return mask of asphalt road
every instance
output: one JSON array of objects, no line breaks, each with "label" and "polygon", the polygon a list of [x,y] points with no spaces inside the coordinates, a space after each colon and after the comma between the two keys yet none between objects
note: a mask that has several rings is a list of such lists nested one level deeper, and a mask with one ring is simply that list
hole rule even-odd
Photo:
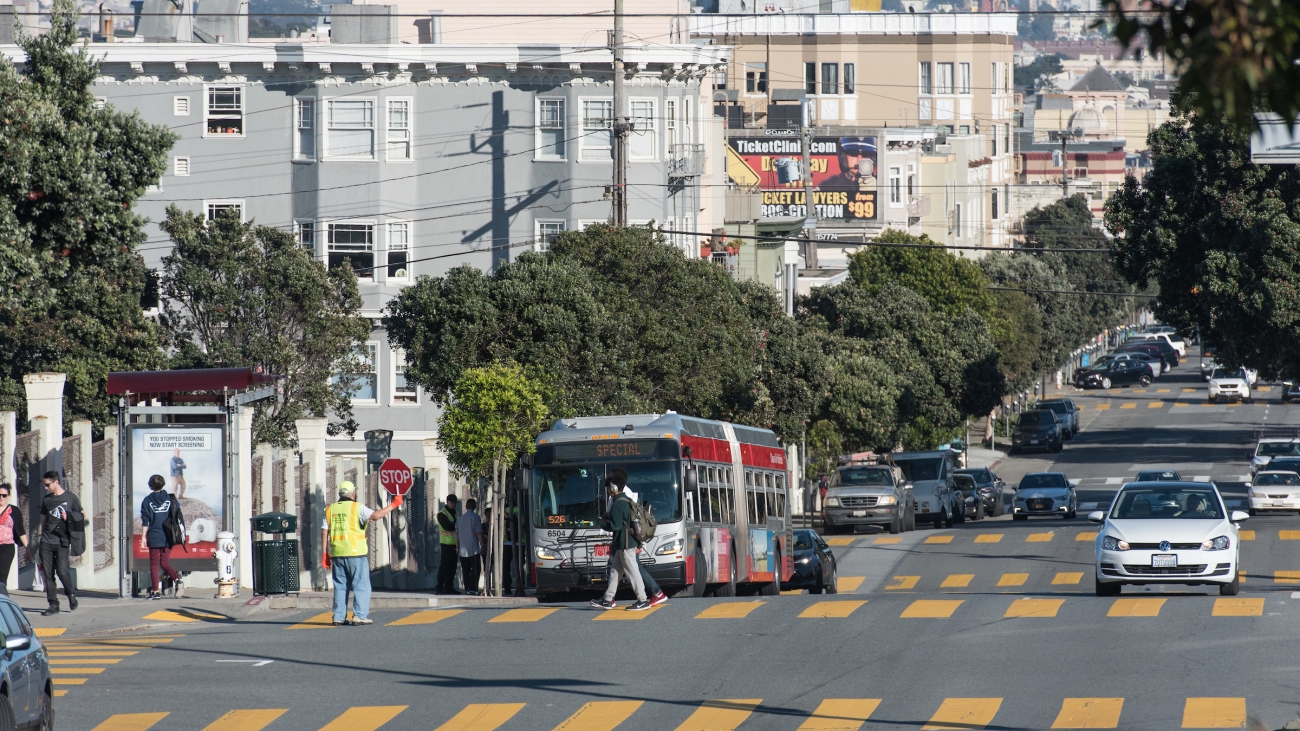
[{"label": "asphalt road", "polygon": [[[982,520],[947,530],[927,529],[894,537],[872,533],[835,537],[843,592],[837,595],[723,599],[675,599],[649,613],[598,612],[579,605],[548,606],[528,612],[488,610],[376,613],[372,628],[334,628],[308,622],[311,613],[260,612],[242,620],[180,623],[167,630],[114,636],[124,656],[56,700],[61,729],[214,731],[543,730],[793,731],[797,729],[989,728],[994,729],[1099,728],[1152,729],[1242,727],[1247,711],[1275,730],[1300,714],[1295,643],[1300,641],[1300,548],[1297,515],[1255,517],[1242,527],[1254,532],[1241,546],[1245,583],[1240,597],[1222,598],[1204,588],[1128,588],[1118,600],[1092,594],[1092,524],[1080,519]],[[1062,453],[1009,458],[995,470],[1011,484],[1031,470],[1059,469],[1078,482],[1081,503],[1102,503],[1142,466],[1166,465],[1223,486],[1230,502],[1240,499],[1255,425],[1300,423],[1300,410],[1273,403],[1208,407],[1192,360],[1144,391],[1081,394],[1083,432]],[[103,649],[102,636],[93,645],[75,637],[59,637],[66,658]]]}]

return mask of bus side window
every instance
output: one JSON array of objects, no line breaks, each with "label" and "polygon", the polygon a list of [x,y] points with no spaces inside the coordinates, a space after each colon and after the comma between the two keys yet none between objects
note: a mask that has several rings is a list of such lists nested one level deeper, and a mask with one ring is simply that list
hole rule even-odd
[{"label": "bus side window", "polygon": [[776,494],[777,504],[776,517],[783,519],[786,517],[786,497],[785,474],[779,474],[776,478]]},{"label": "bus side window", "polygon": [[748,514],[748,520],[750,524],[754,524],[757,520],[755,494],[751,488],[746,490]]},{"label": "bus side window", "polygon": [[[764,523],[767,519],[768,507],[765,493],[761,491],[762,489],[761,483],[754,494],[757,508],[757,513],[755,522],[760,525]],[[761,479],[761,475],[756,476]]]}]

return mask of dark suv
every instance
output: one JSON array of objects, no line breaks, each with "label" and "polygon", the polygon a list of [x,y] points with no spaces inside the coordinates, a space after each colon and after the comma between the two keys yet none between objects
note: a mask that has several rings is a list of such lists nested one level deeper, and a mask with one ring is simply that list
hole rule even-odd
[{"label": "dark suv", "polygon": [[1026,449],[1044,449],[1054,452],[1060,452],[1062,448],[1062,429],[1054,412],[1046,409],[1038,409],[1022,412],[1012,434],[1012,453]]},{"label": "dark suv", "polygon": [[1078,417],[1079,409],[1070,398],[1056,399],[1041,400],[1037,402],[1036,408],[1050,410],[1058,415],[1058,419],[1062,424],[1063,436],[1067,439],[1072,439],[1079,432]]}]

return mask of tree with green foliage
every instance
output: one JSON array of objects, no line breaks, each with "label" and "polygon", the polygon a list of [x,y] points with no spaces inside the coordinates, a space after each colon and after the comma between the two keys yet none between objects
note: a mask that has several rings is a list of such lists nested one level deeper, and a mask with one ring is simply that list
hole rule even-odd
[{"label": "tree with green foliage", "polygon": [[27,58],[20,75],[11,63],[0,64],[0,109],[4,109],[0,146],[0,364],[0,407],[25,412],[23,374],[45,371],[66,372],[65,423],[84,418],[102,425],[110,420],[106,382],[109,371],[153,369],[162,364],[161,335],[142,312],[141,301],[149,272],[135,251],[145,241],[144,220],[133,211],[136,199],[161,177],[175,135],[162,126],[149,125],[136,113],[124,114],[111,107],[97,109],[91,86],[100,71],[86,49],[78,44],[77,13],[71,0],[54,0],[49,31],[19,40]]},{"label": "tree with green foliage", "polygon": [[518,365],[497,362],[485,367],[468,368],[462,372],[455,385],[450,403],[440,417],[438,442],[454,469],[469,479],[491,473],[492,526],[489,531],[492,542],[489,555],[493,560],[492,586],[496,596],[501,596],[503,520],[504,506],[504,471],[523,454],[531,454],[535,449],[535,438],[543,428],[548,411],[544,386]]},{"label": "tree with green foliage", "polygon": [[900,244],[917,248],[870,246],[858,250],[849,258],[849,274],[851,279],[868,292],[878,293],[888,284],[901,285],[921,295],[935,312],[954,317],[961,315],[968,309],[981,313],[987,313],[992,307],[992,299],[986,288],[986,280],[978,264],[971,260],[955,256],[940,248],[920,248],[935,243],[925,235],[918,237],[893,229],[886,229],[872,242],[878,244]]},{"label": "tree with green foliage", "polygon": [[254,441],[292,448],[297,443],[295,420],[309,416],[330,418],[329,434],[354,434],[357,426],[352,416],[351,397],[357,388],[373,388],[368,354],[364,350],[370,322],[360,314],[361,303],[356,276],[349,265],[329,271],[308,252],[298,248],[292,235],[278,229],[241,222],[236,211],[223,211],[210,223],[202,216],[170,206],[161,227],[171,238],[175,248],[165,259],[161,288],[164,302],[161,320],[172,354],[173,368],[251,367],[282,376],[280,399],[257,403],[253,425]]},{"label": "tree with green foliage", "polygon": [[[1043,77],[1051,77],[1062,72],[1063,68],[1061,61],[1063,57],[1059,54],[1045,54],[1037,57],[1032,63],[1014,68],[1014,86],[1028,93],[1038,88]],[[1025,24],[1026,20],[1022,15],[1021,24]],[[1050,21],[1051,15],[1046,16]]]},{"label": "tree with green foliage", "polygon": [[1184,105],[1176,117],[1150,134],[1153,166],[1140,186],[1133,178],[1107,204],[1106,222],[1117,238],[1116,265],[1129,281],[1142,288],[1153,282],[1160,290],[1154,314],[1184,333],[1199,329],[1201,337],[1218,348],[1216,358],[1228,363],[1249,365],[1265,374],[1297,375],[1300,355],[1300,219],[1300,173],[1291,165],[1257,165],[1250,162],[1249,128],[1191,112]]},{"label": "tree with green foliage", "polygon": [[843,442],[835,422],[829,419],[821,419],[814,423],[808,431],[805,442],[807,446],[807,478],[815,480],[830,476],[838,465],[839,457],[846,453]]}]

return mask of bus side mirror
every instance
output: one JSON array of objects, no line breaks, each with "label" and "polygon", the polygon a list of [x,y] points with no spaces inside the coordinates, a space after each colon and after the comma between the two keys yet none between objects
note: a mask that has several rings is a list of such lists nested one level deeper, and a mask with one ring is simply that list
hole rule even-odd
[{"label": "bus side mirror", "polygon": [[693,465],[688,465],[684,472],[683,482],[685,491],[690,492],[698,492],[698,477],[696,469]]}]

